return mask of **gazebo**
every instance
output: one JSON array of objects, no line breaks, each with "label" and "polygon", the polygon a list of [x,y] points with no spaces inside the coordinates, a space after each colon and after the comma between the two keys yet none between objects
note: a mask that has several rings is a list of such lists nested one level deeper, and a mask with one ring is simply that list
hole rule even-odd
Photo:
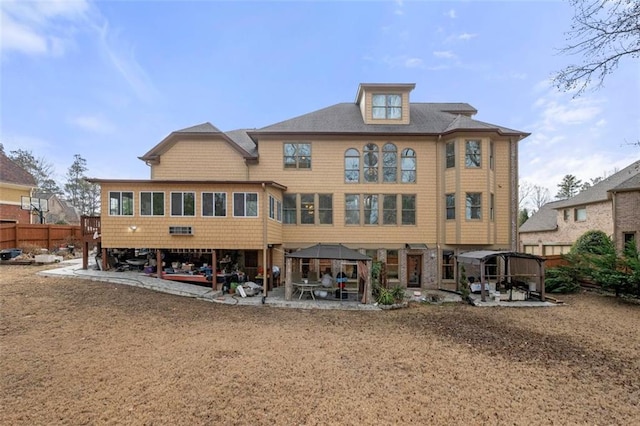
[{"label": "gazebo", "polygon": [[362,303],[371,303],[372,297],[371,275],[372,265],[372,261],[371,257],[349,248],[341,244],[319,244],[287,254],[286,253],[285,276],[285,299],[288,301],[292,300],[293,294],[293,275],[294,267],[299,268],[301,259],[324,259],[357,262],[358,277],[364,281],[364,287]]},{"label": "gazebo", "polygon": [[[527,284],[531,283],[535,287],[531,290],[539,293],[541,301],[545,301],[545,270],[544,265],[545,259],[531,254],[508,251],[498,251],[483,250],[479,251],[471,251],[457,255],[457,260],[458,264],[476,265],[479,269],[481,296],[482,302],[486,301],[486,297],[487,291],[484,284],[489,277],[497,280],[507,282],[511,287],[518,280],[526,280]],[[495,265],[501,267],[502,271],[494,276],[487,277],[485,265],[495,258],[501,259],[501,265]]]}]

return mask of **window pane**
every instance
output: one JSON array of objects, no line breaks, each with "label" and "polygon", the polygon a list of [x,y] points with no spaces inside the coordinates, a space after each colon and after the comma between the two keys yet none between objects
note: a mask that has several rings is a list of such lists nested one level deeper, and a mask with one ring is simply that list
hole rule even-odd
[{"label": "window pane", "polygon": [[234,204],[233,208],[234,212],[234,216],[239,216],[241,217],[245,215],[245,200],[244,193],[235,193],[233,194],[234,200]]},{"label": "window pane", "polygon": [[144,216],[148,216],[152,214],[152,193],[148,192],[142,192],[140,195],[140,214]]},{"label": "window pane", "polygon": [[386,107],[386,95],[376,94],[375,93],[372,97],[372,105],[375,106]]},{"label": "window pane", "polygon": [[258,197],[257,193],[247,193],[246,196],[246,216],[255,217],[259,216],[258,215]]},{"label": "window pane", "polygon": [[153,215],[159,216],[163,216],[164,214],[164,192],[154,192],[152,197],[153,203]]},{"label": "window pane", "polygon": [[187,192],[189,193],[184,193],[184,216],[195,216],[195,194],[191,192]]},{"label": "window pane", "polygon": [[365,195],[364,200],[364,218],[365,224],[378,224],[378,195]]},{"label": "window pane", "polygon": [[300,207],[301,219],[301,224],[314,224],[314,215],[315,211],[314,200],[314,194],[301,194],[300,197],[301,206]]},{"label": "window pane", "polygon": [[182,215],[182,193],[178,192],[172,192],[171,195],[171,215],[175,216],[179,216]]},{"label": "window pane", "polygon": [[296,194],[284,194],[283,203],[284,223],[289,224],[296,224]]},{"label": "window pane", "polygon": [[319,194],[319,224],[333,224],[332,215],[332,194]]},{"label": "window pane", "polygon": [[465,161],[466,167],[475,167],[473,168],[481,167],[481,145],[480,141],[466,141]]},{"label": "window pane", "polygon": [[359,208],[359,195],[355,194],[345,195],[345,224],[353,224],[360,225]]},{"label": "window pane", "polygon": [[383,195],[383,224],[388,225],[397,225],[397,195]]},{"label": "window pane", "polygon": [[386,144],[383,149],[383,182],[396,182],[397,178],[397,153],[395,145],[391,144]]},{"label": "window pane", "polygon": [[455,167],[455,144],[452,142],[450,142],[446,144],[446,167],[449,168]]},{"label": "window pane", "polygon": [[455,194],[446,194],[446,219],[455,219]]},{"label": "window pane", "polygon": [[215,215],[214,214],[214,209],[213,200],[214,198],[213,193],[203,193],[202,196],[202,215],[207,217]]},{"label": "window pane", "polygon": [[401,174],[401,178],[403,183],[414,183],[416,180],[416,165],[415,152],[411,149],[405,149],[402,154],[401,165],[402,170]]},{"label": "window pane", "polygon": [[355,183],[359,182],[359,164],[360,160],[358,151],[354,149],[348,149],[345,153],[345,183]]},{"label": "window pane", "polygon": [[402,195],[402,225],[415,225],[415,195]]},{"label": "window pane", "polygon": [[466,193],[466,219],[481,219],[481,193]]},{"label": "window pane", "polygon": [[215,193],[215,216],[221,217],[225,217],[226,215],[226,193]]}]

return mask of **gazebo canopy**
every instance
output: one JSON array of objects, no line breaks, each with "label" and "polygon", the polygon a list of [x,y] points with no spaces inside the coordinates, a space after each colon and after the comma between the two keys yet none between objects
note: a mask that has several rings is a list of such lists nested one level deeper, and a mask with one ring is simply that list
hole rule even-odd
[{"label": "gazebo canopy", "polygon": [[457,255],[458,262],[478,265],[492,257],[497,256],[501,257],[505,259],[512,258],[533,259],[543,263],[545,259],[531,254],[508,251],[501,251],[481,250],[479,251],[471,251]]},{"label": "gazebo canopy", "polygon": [[286,257],[301,259],[333,259],[355,261],[368,261],[372,258],[368,256],[344,246],[341,244],[322,244],[320,243],[313,246],[294,252],[286,254]]}]

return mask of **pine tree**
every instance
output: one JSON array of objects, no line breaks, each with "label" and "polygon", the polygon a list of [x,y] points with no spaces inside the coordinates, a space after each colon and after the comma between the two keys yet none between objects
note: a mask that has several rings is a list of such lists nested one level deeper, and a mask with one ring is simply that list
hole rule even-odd
[{"label": "pine tree", "polygon": [[569,174],[564,176],[562,182],[557,185],[559,189],[558,193],[556,195],[556,199],[567,199],[572,197],[578,194],[582,185],[582,181],[576,178],[574,175]]}]

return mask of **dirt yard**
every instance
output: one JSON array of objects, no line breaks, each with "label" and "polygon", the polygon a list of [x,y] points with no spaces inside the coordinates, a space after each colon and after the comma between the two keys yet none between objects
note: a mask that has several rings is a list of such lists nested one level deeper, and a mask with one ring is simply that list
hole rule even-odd
[{"label": "dirt yard", "polygon": [[0,425],[102,424],[277,425],[376,424],[614,424],[623,425],[638,424],[640,417],[640,306],[593,293],[562,297],[566,305],[552,308],[476,308],[465,305],[413,305],[406,309],[376,312],[300,310],[282,308],[229,306],[177,297],[119,285],[68,278],[44,278],[34,274],[45,266],[0,266],[0,350]]}]

